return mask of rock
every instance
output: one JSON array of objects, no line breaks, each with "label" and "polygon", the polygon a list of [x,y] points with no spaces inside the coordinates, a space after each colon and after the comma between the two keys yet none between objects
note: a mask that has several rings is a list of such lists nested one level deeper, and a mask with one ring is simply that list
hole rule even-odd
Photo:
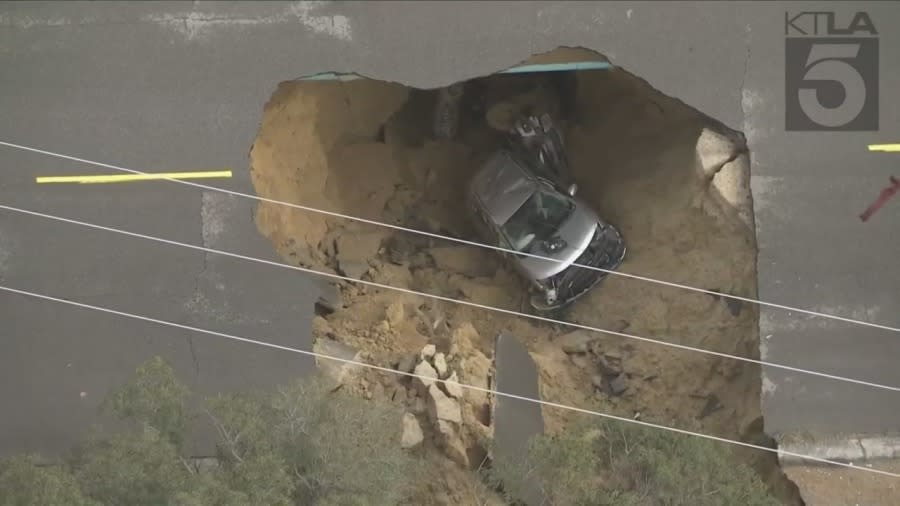
[{"label": "rock", "polygon": [[608,382],[608,390],[611,395],[616,396],[620,396],[626,391],[628,387],[626,378],[624,374],[620,374],[612,378]]},{"label": "rock", "polygon": [[368,271],[370,267],[367,262],[341,261],[339,263],[339,270],[341,275],[347,277],[354,279],[361,279]]},{"label": "rock", "polygon": [[436,346],[433,344],[428,344],[421,350],[420,355],[421,360],[430,360],[435,355],[436,351]]},{"label": "rock", "polygon": [[598,334],[582,330],[577,330],[556,338],[556,341],[566,353],[588,353],[590,344],[598,339]]},{"label": "rock", "polygon": [[462,365],[459,373],[461,381],[479,389],[474,389],[470,388],[464,389],[464,398],[469,402],[475,406],[482,406],[488,404],[489,400],[489,394],[484,391],[490,388],[490,378],[492,373],[493,367],[492,361],[481,353],[478,352],[468,357],[464,366]]},{"label": "rock", "polygon": [[603,355],[607,361],[621,361],[622,357],[622,353],[618,351],[614,350],[610,350],[603,352]]},{"label": "rock", "polygon": [[477,331],[470,322],[463,322],[460,326],[453,330],[450,340],[450,354],[456,356],[466,356],[471,354],[476,351],[474,344],[480,341],[480,337]]},{"label": "rock", "polygon": [[617,332],[621,332],[625,330],[630,326],[630,322],[623,319],[619,319],[612,325],[611,329]]},{"label": "rock", "polygon": [[427,411],[427,406],[424,400],[420,397],[417,397],[413,400],[411,409],[417,414],[423,414]]},{"label": "rock", "polygon": [[698,417],[701,420],[718,411],[724,407],[721,403],[717,395],[713,394],[709,394],[706,398],[706,401]]},{"label": "rock", "polygon": [[444,449],[446,454],[452,461],[465,468],[469,468],[470,464],[465,447],[461,440],[457,438],[449,442]]},{"label": "rock", "polygon": [[601,357],[597,357],[597,366],[599,370],[603,375],[608,376],[616,376],[620,375],[622,371],[621,368],[615,365],[610,361],[603,356],[599,356]]},{"label": "rock", "polygon": [[312,321],[312,331],[314,335],[318,337],[322,337],[326,336],[332,332],[332,329],[329,322],[321,316],[315,316]]},{"label": "rock", "polygon": [[455,426],[451,423],[444,420],[438,420],[435,424],[436,435],[439,446],[443,446],[448,442],[456,438],[457,434]]},{"label": "rock", "polygon": [[426,253],[422,252],[418,252],[409,257],[409,268],[414,269],[427,268],[431,266],[430,257]]},{"label": "rock", "polygon": [[421,361],[415,368],[413,372],[416,376],[414,379],[414,383],[418,388],[424,392],[434,385],[434,380],[437,379],[437,373],[431,365],[426,361]]},{"label": "rock", "polygon": [[405,356],[397,363],[396,370],[401,372],[408,373],[412,373],[415,367],[418,356],[414,354],[410,354]]},{"label": "rock", "polygon": [[458,384],[459,380],[456,371],[453,371],[447,379],[447,382],[443,382],[444,389],[449,396],[453,398],[460,399],[463,395],[464,391],[463,387]]},{"label": "rock", "polygon": [[704,127],[696,143],[697,159],[701,173],[708,178],[712,177],[724,164],[732,159],[738,154],[746,150],[746,144],[740,133],[732,132],[714,131]]},{"label": "rock", "polygon": [[468,468],[469,466],[469,461],[465,446],[462,442],[453,424],[443,420],[438,420],[435,427],[437,435],[437,443],[444,451],[447,456],[453,461],[459,465]]},{"label": "rock", "polygon": [[602,390],[603,389],[605,384],[603,376],[599,374],[594,374],[591,379],[593,384],[595,388]]},{"label": "rock", "polygon": [[[317,356],[316,359],[316,364],[320,371],[325,377],[328,384],[331,389],[336,389],[345,383],[351,375],[357,372],[361,369],[360,365],[343,362]],[[358,362],[360,361],[360,352],[353,348],[337,341],[325,338],[315,340],[313,350],[316,354]]]},{"label": "rock", "polygon": [[413,413],[405,413],[402,419],[402,426],[401,447],[405,449],[411,449],[421,444],[424,440],[424,435],[421,426]]},{"label": "rock", "polygon": [[575,365],[580,368],[586,369],[590,367],[591,362],[587,355],[581,353],[576,354],[570,354],[569,357],[570,361]]},{"label": "rock", "polygon": [[439,246],[430,249],[429,252],[437,269],[456,273],[475,278],[492,276],[496,272],[497,266],[493,259],[489,257],[488,253],[477,248],[465,246]]},{"label": "rock", "polygon": [[386,319],[389,324],[392,328],[397,328],[405,319],[405,313],[403,304],[398,302],[394,302],[389,305],[386,310]]},{"label": "rock", "polygon": [[365,264],[368,260],[373,258],[377,255],[383,241],[387,235],[384,231],[369,231],[348,229],[336,237],[335,243],[337,260],[339,264],[350,263],[360,263]]},{"label": "rock", "polygon": [[439,352],[434,354],[433,359],[433,364],[435,369],[438,374],[439,378],[443,379],[447,377],[448,368],[445,357],[444,353]]},{"label": "rock", "polygon": [[408,261],[410,256],[413,252],[412,247],[412,243],[407,240],[403,240],[395,235],[386,239],[384,243],[388,258],[390,262],[396,265],[403,265]]},{"label": "rock", "polygon": [[442,420],[459,424],[462,422],[461,410],[459,404],[456,400],[446,396],[440,388],[436,384],[432,384],[428,390],[428,398],[429,412],[433,421],[438,421]]},{"label": "rock", "polygon": [[602,350],[602,346],[599,340],[593,340],[588,345],[588,353],[599,356],[603,354]]}]

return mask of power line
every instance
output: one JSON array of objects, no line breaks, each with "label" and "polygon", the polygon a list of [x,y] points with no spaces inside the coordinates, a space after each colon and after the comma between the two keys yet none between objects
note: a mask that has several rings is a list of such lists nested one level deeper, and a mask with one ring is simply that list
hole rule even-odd
[{"label": "power line", "polygon": [[[561,263],[561,260],[525,252],[521,252],[488,244],[453,237],[364,218],[344,214],[226,189],[183,180],[168,178],[159,179],[263,202],[286,206],[296,209],[387,228],[471,246],[489,249],[510,254]],[[895,332],[900,332],[900,328],[832,314],[826,313],[715,291],[614,270],[609,270],[594,266],[574,263],[572,266],[656,284],[759,305],[873,328]],[[142,175],[149,174],[141,171],[89,160],[3,141],[0,141],[0,145],[96,166]]]},{"label": "power line", "polygon": [[452,303],[548,323],[558,324],[578,329],[607,334],[699,353],[826,378],[896,392],[900,391],[900,386],[887,385],[769,362],[660,340],[606,329],[599,328],[511,310],[409,289],[340,275],[224,251],[119,229],[0,204],[1,209],[120,234],[201,251],[298,271],[306,273],[375,287]]},{"label": "power line", "polygon": [[93,305],[68,300],[34,292],[22,290],[0,285],[0,290],[15,294],[63,304],[156,324],[209,335],[318,358],[336,361],[383,372],[460,386],[467,389],[489,394],[538,404],[554,408],[567,410],[647,427],[705,439],[794,457],[821,463],[851,468],[900,479],[900,474],[866,467],[859,467],[851,464],[767,447],[711,435],[667,426],[566,405],[502,392],[495,390],[453,381],[437,379],[367,363],[261,341],[235,335],[196,327]]}]

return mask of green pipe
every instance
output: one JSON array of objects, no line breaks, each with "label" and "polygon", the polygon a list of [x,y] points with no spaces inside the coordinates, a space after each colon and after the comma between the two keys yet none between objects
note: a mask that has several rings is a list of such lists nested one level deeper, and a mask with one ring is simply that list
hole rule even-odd
[{"label": "green pipe", "polygon": [[[538,64],[523,65],[514,67],[497,72],[496,74],[532,73],[545,72],[577,71],[588,70],[608,70],[613,66],[607,62],[570,62],[568,63]],[[300,80],[345,81],[360,79],[365,77],[354,73],[339,73],[327,72],[299,78]]]}]

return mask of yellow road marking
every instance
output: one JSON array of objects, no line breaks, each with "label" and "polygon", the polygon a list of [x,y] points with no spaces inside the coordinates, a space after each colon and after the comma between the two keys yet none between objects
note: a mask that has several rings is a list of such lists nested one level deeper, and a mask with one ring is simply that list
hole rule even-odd
[{"label": "yellow road marking", "polygon": [[90,175],[86,176],[48,176],[36,178],[36,183],[78,183],[82,184],[101,183],[111,183],[152,180],[169,179],[190,179],[213,178],[228,178],[232,177],[232,173],[229,169],[225,171],[184,172],[143,174]]},{"label": "yellow road marking", "polygon": [[869,151],[895,152],[900,152],[900,144],[873,144],[868,146]]}]

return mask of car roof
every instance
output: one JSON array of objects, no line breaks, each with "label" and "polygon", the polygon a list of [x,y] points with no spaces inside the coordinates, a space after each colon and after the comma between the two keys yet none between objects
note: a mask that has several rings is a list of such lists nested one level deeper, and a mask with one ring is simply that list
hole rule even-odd
[{"label": "car roof", "polygon": [[493,154],[482,166],[473,178],[470,186],[470,190],[479,202],[480,206],[496,225],[504,225],[510,218],[536,190],[536,183],[506,149],[502,149]]}]

